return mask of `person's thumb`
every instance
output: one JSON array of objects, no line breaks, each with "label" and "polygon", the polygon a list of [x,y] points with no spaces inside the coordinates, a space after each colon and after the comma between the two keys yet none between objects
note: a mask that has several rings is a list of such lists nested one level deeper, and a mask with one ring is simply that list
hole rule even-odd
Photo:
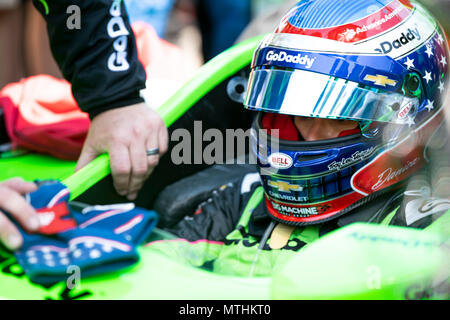
[{"label": "person's thumb", "polygon": [[81,169],[96,158],[99,154],[95,149],[88,145],[85,145],[78,160],[75,170],[76,171],[80,170]]}]

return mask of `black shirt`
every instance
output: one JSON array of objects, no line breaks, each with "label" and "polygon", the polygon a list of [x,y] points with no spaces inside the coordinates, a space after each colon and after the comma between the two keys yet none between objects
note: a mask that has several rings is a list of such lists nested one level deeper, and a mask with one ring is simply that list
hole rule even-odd
[{"label": "black shirt", "polygon": [[72,85],[72,91],[75,99],[82,110],[88,113],[91,118],[104,111],[137,103],[144,101],[139,92],[145,87],[146,76],[144,67],[138,59],[137,54],[136,41],[130,25],[124,2],[119,0],[33,0],[33,3],[46,20],[52,53],[64,76]]}]

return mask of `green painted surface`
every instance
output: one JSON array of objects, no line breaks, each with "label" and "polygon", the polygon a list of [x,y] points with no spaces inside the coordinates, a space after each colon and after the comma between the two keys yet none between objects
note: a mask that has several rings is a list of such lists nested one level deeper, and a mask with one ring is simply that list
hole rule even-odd
[{"label": "green painted surface", "polygon": [[76,162],[72,161],[66,161],[54,158],[54,157],[33,153],[22,155],[15,158],[0,159],[0,181],[15,177],[21,177],[27,181],[32,181],[36,179],[64,179],[73,174]]},{"label": "green painted surface", "polygon": [[[99,277],[84,279],[74,289],[69,289],[67,283],[59,283],[49,289],[30,283],[12,255],[0,250],[0,298],[13,299],[214,299],[391,299],[448,298],[448,290],[442,293],[448,286],[448,226],[449,212],[426,230],[418,230],[388,226],[357,224],[340,229],[314,242],[303,249],[276,272],[273,278],[234,277],[211,273],[170,259],[150,246],[139,248],[141,263],[122,271]],[[28,154],[16,158],[0,159],[0,180],[21,176],[26,180],[43,179],[61,179],[69,186],[73,198],[88,190],[91,186],[110,173],[108,155],[103,155],[74,175],[75,162],[68,162],[37,154]],[[259,37],[230,49],[201,68],[198,74],[158,110],[168,127],[209,91],[226,78],[250,63],[253,52],[261,38]]]},{"label": "green painted surface", "polygon": [[236,277],[213,273],[172,260],[151,246],[139,248],[141,259],[139,264],[125,270],[94,278],[82,278],[76,287],[69,289],[72,274],[68,273],[68,282],[57,284],[49,289],[30,283],[13,257],[0,251],[0,298],[13,299],[195,299],[394,299],[449,299],[448,253],[445,247],[448,243],[448,238],[439,233],[407,228],[357,223],[337,230],[307,246],[274,273],[274,277]]}]

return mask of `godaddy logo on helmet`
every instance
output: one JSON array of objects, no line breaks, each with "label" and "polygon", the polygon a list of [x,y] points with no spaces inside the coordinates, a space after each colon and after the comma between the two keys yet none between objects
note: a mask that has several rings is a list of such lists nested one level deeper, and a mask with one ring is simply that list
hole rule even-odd
[{"label": "godaddy logo on helmet", "polygon": [[316,58],[311,58],[310,59],[308,55],[303,55],[299,53],[296,55],[289,54],[284,51],[280,51],[279,54],[272,50],[271,50],[267,53],[266,58],[267,61],[285,62],[299,64],[304,65],[307,69],[311,68]]},{"label": "godaddy logo on helmet", "polygon": [[380,48],[377,48],[374,50],[386,54],[390,52],[394,49],[398,49],[412,41],[416,41],[421,40],[421,36],[418,28],[417,27],[414,29],[408,28],[406,33],[402,32],[400,37],[391,42],[392,41],[385,41],[381,43],[380,44]]}]

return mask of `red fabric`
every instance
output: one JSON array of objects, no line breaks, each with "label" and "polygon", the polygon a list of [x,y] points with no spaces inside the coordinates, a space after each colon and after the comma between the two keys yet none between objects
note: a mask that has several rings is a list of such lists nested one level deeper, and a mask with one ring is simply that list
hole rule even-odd
[{"label": "red fabric", "polygon": [[78,158],[89,127],[89,120],[88,115],[80,111],[72,95],[69,83],[63,80],[59,80],[47,75],[40,75],[27,78],[17,83],[13,83],[6,86],[0,91],[0,107],[4,112],[6,128],[9,136],[14,145],[43,153],[47,153],[62,159],[73,160]]},{"label": "red fabric", "polygon": [[[42,153],[46,153],[59,158],[69,160],[76,160],[79,156],[89,128],[90,121],[87,114],[82,112],[79,108],[71,93],[71,84],[64,80],[60,80],[48,75],[39,75],[26,78],[19,82],[7,85],[0,92],[0,107],[4,112],[8,135],[15,147],[22,147]],[[132,26],[136,36],[139,60],[144,64],[148,77],[163,77],[168,79],[186,81],[186,63],[181,50],[175,46],[159,38],[152,27],[144,23],[139,23]]]},{"label": "red fabric", "polygon": [[38,209],[36,211],[41,223],[39,230],[39,234],[51,235],[55,235],[59,233],[64,232],[77,227],[76,221],[70,216],[70,212],[66,202],[61,202],[49,208],[48,207],[44,208]]},{"label": "red fabric", "polygon": [[[293,116],[280,114],[270,113],[265,113],[262,118],[262,128],[268,130],[268,135],[272,135],[272,130],[277,129],[279,130],[279,138],[283,140],[295,141],[299,141],[301,136],[293,121]],[[354,129],[346,130],[341,132],[338,136],[339,137],[360,133],[360,129],[359,126]]]},{"label": "red fabric", "polygon": [[279,139],[293,141],[299,141],[300,137],[299,133],[293,121],[293,117],[289,115],[278,114],[272,113],[265,113],[262,118],[262,128],[268,130],[268,135],[273,135],[271,130],[278,129],[279,131]]},{"label": "red fabric", "polygon": [[342,137],[344,136],[356,134],[361,132],[361,131],[359,127],[359,126],[353,129],[342,131],[338,136],[338,137]]}]

